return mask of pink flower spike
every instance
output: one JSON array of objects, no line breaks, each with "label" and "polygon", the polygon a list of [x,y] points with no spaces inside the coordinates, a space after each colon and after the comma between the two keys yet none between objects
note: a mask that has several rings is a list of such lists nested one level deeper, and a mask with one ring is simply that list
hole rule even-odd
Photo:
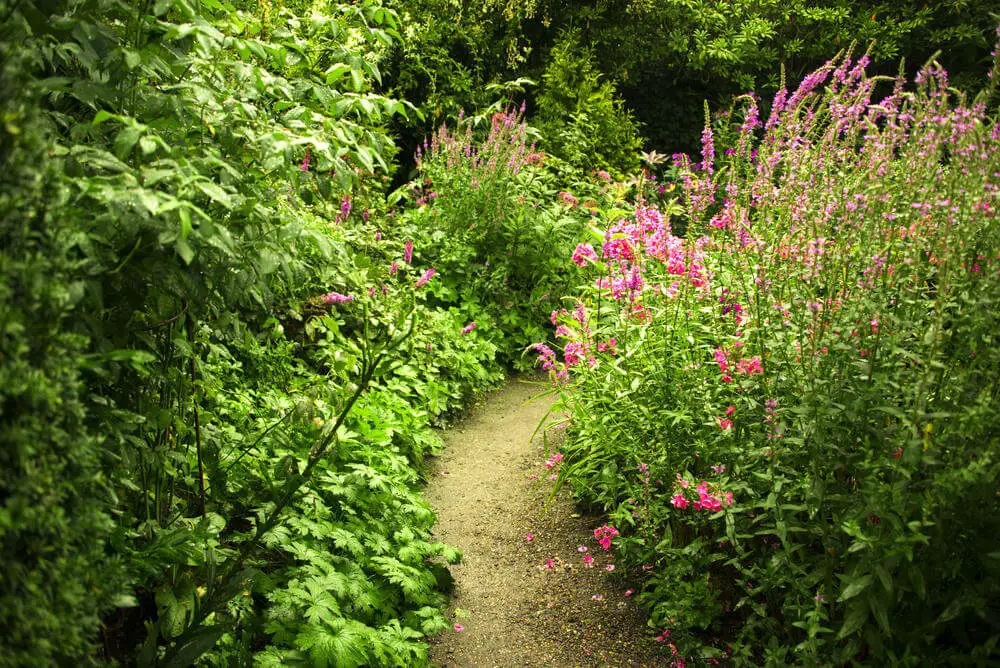
[{"label": "pink flower spike", "polygon": [[323,296],[324,303],[333,304],[345,303],[353,301],[354,297],[349,295],[345,295],[335,292],[331,292]]},{"label": "pink flower spike", "polygon": [[460,632],[464,631],[464,626],[460,624],[457,623],[453,625],[453,630],[456,632]]},{"label": "pink flower spike", "polygon": [[732,416],[735,411],[735,405],[731,405],[726,409],[725,414],[727,416]]},{"label": "pink flower spike", "polygon": [[434,268],[430,268],[426,270],[416,282],[415,287],[420,288],[427,284],[437,273],[437,272]]},{"label": "pink flower spike", "polygon": [[477,326],[475,322],[471,322],[465,326],[461,331],[461,335],[466,335],[470,333],[475,330]]}]

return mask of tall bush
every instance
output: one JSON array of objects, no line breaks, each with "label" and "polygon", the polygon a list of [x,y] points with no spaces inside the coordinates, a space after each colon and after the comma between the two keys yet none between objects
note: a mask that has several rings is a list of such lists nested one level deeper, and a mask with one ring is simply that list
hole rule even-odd
[{"label": "tall bush", "polygon": [[594,64],[594,55],[575,32],[568,32],[552,48],[542,80],[543,84],[538,99],[538,124],[543,134],[546,149],[578,170],[597,169],[629,173],[638,168],[638,154],[642,144],[637,125],[611,81],[604,79]]}]

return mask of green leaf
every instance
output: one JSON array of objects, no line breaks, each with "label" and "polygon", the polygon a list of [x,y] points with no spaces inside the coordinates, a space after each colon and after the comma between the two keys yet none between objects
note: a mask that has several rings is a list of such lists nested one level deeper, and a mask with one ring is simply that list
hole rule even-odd
[{"label": "green leaf", "polygon": [[165,668],[185,668],[194,664],[196,660],[212,648],[216,643],[229,629],[227,625],[220,624],[199,629],[189,635],[185,632],[183,642],[171,657],[161,665]]},{"label": "green leaf", "polygon": [[230,194],[217,184],[211,181],[205,180],[199,180],[194,183],[195,187],[212,200],[230,210],[233,205]]},{"label": "green leaf", "polygon": [[180,238],[175,241],[174,246],[175,250],[187,266],[190,265],[195,256],[195,251],[185,239]]},{"label": "green leaf", "polygon": [[862,599],[856,599],[849,604],[843,625],[838,633],[838,639],[842,639],[857,632],[864,624],[867,620],[869,616],[869,606],[867,601]]},{"label": "green leaf", "polygon": [[121,159],[125,159],[131,151],[141,136],[141,132],[138,127],[129,125],[123,128],[116,137],[114,144],[114,153]]},{"label": "green leaf", "polygon": [[95,116],[92,122],[92,126],[97,126],[108,120],[113,119],[121,119],[118,115],[112,113],[105,110],[99,110]]},{"label": "green leaf", "polygon": [[871,575],[864,575],[850,582],[843,590],[837,601],[844,601],[853,598],[867,589],[872,579]]}]

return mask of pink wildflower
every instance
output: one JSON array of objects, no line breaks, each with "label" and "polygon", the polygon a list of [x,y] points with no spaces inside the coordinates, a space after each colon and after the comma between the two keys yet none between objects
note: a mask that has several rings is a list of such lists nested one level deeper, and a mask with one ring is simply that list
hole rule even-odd
[{"label": "pink wildflower", "polygon": [[461,335],[466,335],[470,333],[475,330],[477,326],[475,322],[471,322],[465,326],[461,331]]},{"label": "pink wildflower", "polygon": [[727,418],[717,417],[717,419],[719,424],[719,428],[724,431],[731,429],[733,425],[732,420]]},{"label": "pink wildflower", "polygon": [[581,553],[586,553],[588,550],[587,546],[581,545],[576,549]]},{"label": "pink wildflower", "polygon": [[617,342],[615,338],[610,338],[605,342],[600,342],[597,347],[598,352],[607,352],[613,355],[617,355]]},{"label": "pink wildflower", "polygon": [[586,265],[589,262],[593,263],[598,260],[596,252],[591,244],[580,243],[576,248],[571,259],[577,266],[582,267]]},{"label": "pink wildflower", "polygon": [[727,357],[725,353],[721,347],[715,349],[714,358],[718,365],[721,373],[725,374],[728,369],[728,361]]},{"label": "pink wildflower", "polygon": [[345,303],[354,301],[354,297],[350,295],[345,295],[335,292],[330,292],[323,296],[324,303],[333,304]]},{"label": "pink wildflower", "polygon": [[457,623],[453,625],[453,630],[456,632],[460,632],[464,631],[464,626],[460,624]]},{"label": "pink wildflower", "polygon": [[556,363],[556,356],[554,351],[546,345],[539,343],[537,343],[532,346],[532,350],[538,353],[538,357],[537,361],[541,363],[543,369],[547,371],[553,369]]},{"label": "pink wildflower", "polygon": [[671,503],[675,508],[682,509],[686,508],[690,504],[689,500],[680,493],[675,493],[671,498]]},{"label": "pink wildflower", "polygon": [[585,568],[593,568],[594,558],[590,554],[586,554],[583,559]]},{"label": "pink wildflower", "polygon": [[525,541],[530,542],[534,540],[534,534],[530,532],[525,535]]},{"label": "pink wildflower", "polygon": [[416,288],[420,288],[427,284],[431,279],[437,273],[434,268],[430,268],[425,271],[417,281],[415,285]]},{"label": "pink wildflower", "polygon": [[407,240],[404,245],[404,263],[411,264],[413,249],[413,240]]},{"label": "pink wildflower", "polygon": [[606,524],[601,527],[594,530],[594,535],[604,550],[610,552],[611,550],[612,538],[618,536],[620,532],[614,527]]},{"label": "pink wildflower", "polygon": [[737,372],[746,375],[751,376],[763,373],[763,371],[760,357],[753,357],[739,360],[737,363]]}]

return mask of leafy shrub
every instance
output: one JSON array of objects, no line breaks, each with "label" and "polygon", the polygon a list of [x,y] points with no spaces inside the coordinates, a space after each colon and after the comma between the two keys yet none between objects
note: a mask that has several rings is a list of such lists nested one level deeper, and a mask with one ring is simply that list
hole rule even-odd
[{"label": "leafy shrub", "polygon": [[[24,2],[0,7],[1,108],[0,241],[0,416],[4,463],[0,501],[4,570],[0,607],[0,664],[21,665],[115,662],[143,665],[227,665],[301,660],[316,665],[412,665],[427,661],[423,638],[444,626],[444,564],[460,555],[429,538],[433,515],[419,496],[417,467],[424,454],[440,446],[429,425],[502,376],[489,340],[462,332],[459,316],[430,307],[416,268],[390,272],[389,256],[402,260],[402,240],[381,237],[388,218],[377,205],[395,149],[384,127],[408,105],[370,92],[381,52],[395,37],[396,18],[378,3],[328,4],[305,20],[277,3],[168,2]],[[429,339],[448,354],[417,375],[412,366]]]},{"label": "leafy shrub", "polygon": [[[86,338],[71,331],[71,313],[83,297],[84,285],[78,278],[74,231],[58,213],[70,204],[65,193],[52,184],[60,178],[60,161],[44,160],[51,124],[38,107],[44,84],[37,79],[42,64],[37,52],[18,48],[14,39],[0,41],[0,112],[6,120],[0,127],[0,425],[0,557],[5,565],[0,580],[0,663],[7,665],[47,665],[88,651],[101,612],[114,603],[128,602],[123,566],[107,554],[102,544],[111,536],[114,498],[103,470],[107,463],[102,434],[88,422],[86,379],[97,361],[88,352]],[[18,31],[19,39],[31,39]]]},{"label": "leafy shrub", "polygon": [[638,166],[638,154],[642,141],[632,116],[616,93],[615,85],[608,80],[602,81],[600,73],[593,64],[593,55],[589,49],[581,45],[578,34],[569,31],[552,49],[543,78],[543,85],[538,100],[538,124],[546,140],[544,146],[549,152],[581,171],[587,168],[613,170],[623,173],[634,171]]},{"label": "leafy shrub", "polygon": [[999,435],[995,421],[1000,364],[996,336],[1000,287],[997,207],[1000,125],[986,118],[984,107],[953,92],[941,67],[925,66],[909,93],[904,83],[866,75],[867,57],[829,63],[804,79],[796,91],[780,90],[762,124],[755,100],[746,97],[742,128],[724,154],[707,128],[698,165],[680,155],[688,238],[673,236],[669,217],[645,200],[605,202],[608,230],[573,255],[588,281],[575,309],[555,314],[564,343],[562,357],[540,345],[544,363],[564,382],[563,402],[573,418],[574,436],[565,447],[564,475],[581,496],[606,508],[622,532],[619,549],[637,570],[651,571],[641,596],[663,638],[704,659],[728,655],[741,664],[866,661],[900,663],[996,660],[999,637],[996,550]]},{"label": "leafy shrub", "polygon": [[422,263],[437,268],[441,278],[429,287],[439,306],[456,307],[497,343],[504,361],[522,364],[522,350],[544,333],[546,315],[559,294],[568,286],[568,275],[558,257],[560,247],[568,252],[586,220],[564,204],[552,204],[558,178],[542,165],[548,158],[536,150],[528,138],[530,130],[518,111],[510,110],[492,114],[486,136],[478,136],[470,119],[461,118],[455,131],[443,126],[418,153],[419,179],[410,186],[417,208],[406,215],[404,222],[413,238],[424,237],[424,243],[415,245],[414,255]]}]

